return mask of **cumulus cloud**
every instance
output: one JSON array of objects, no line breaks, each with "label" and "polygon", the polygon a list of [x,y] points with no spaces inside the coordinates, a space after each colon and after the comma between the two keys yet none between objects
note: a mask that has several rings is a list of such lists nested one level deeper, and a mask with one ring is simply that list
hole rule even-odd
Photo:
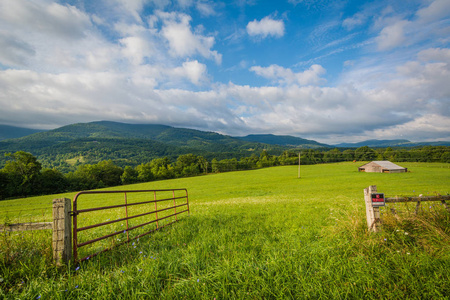
[{"label": "cumulus cloud", "polygon": [[43,34],[47,34],[51,36],[55,36],[62,39],[82,38],[85,34],[85,30],[91,25],[90,17],[75,7],[70,5],[62,5],[55,3],[27,1],[23,0],[12,1],[2,0],[0,3],[0,19],[7,21],[11,30],[21,29],[24,30],[39,31]]},{"label": "cumulus cloud", "polygon": [[[211,32],[187,14],[174,10],[170,12],[152,11],[152,15],[144,15],[147,6],[169,8],[167,1],[116,1],[119,5],[110,9],[116,11],[123,10],[125,17],[109,18],[96,11],[95,15],[73,6],[44,1],[0,1],[0,89],[0,122],[12,125],[50,128],[70,123],[91,121],[100,119],[135,122],[156,123],[210,130],[236,135],[255,133],[289,134],[313,138],[321,137],[324,142],[338,142],[345,134],[363,137],[382,138],[432,139],[449,136],[450,94],[450,50],[443,43],[408,51],[407,59],[400,60],[396,55],[361,59],[355,56],[336,80],[330,75],[331,82],[327,87],[325,64],[304,63],[305,69],[299,70],[297,66],[281,66],[273,61],[264,66],[250,57],[236,57],[236,63],[243,69],[250,70],[252,76],[268,79],[270,84],[256,86],[218,82],[207,72],[222,62],[222,55],[214,48],[221,34]],[[416,29],[425,24],[432,36],[446,4],[436,0],[407,20],[390,12],[382,15],[371,29],[377,37],[370,36],[371,42],[376,42],[380,51],[386,51],[423,41],[425,37],[414,34]],[[265,17],[242,26],[243,33],[258,38],[281,37],[285,34],[284,22]],[[370,19],[356,13],[342,23],[333,21],[317,26],[309,36],[320,42],[337,28],[354,29]],[[208,1],[180,0],[173,7],[199,10],[203,17],[213,14],[213,3]],[[318,50],[334,49],[339,45],[347,42],[347,38],[336,38]]]},{"label": "cumulus cloud", "polygon": [[129,59],[133,64],[138,65],[142,63],[144,59],[144,57],[149,55],[150,49],[149,45],[146,40],[139,37],[134,36],[132,37],[127,37],[120,40],[120,44],[123,46],[122,51],[123,55]]},{"label": "cumulus cloud", "polygon": [[[0,1],[0,39],[0,43],[6,43],[5,47],[0,47],[0,62],[7,67],[22,68],[28,68],[36,70],[45,70],[49,72],[61,72],[68,69],[98,68],[107,65],[113,56],[115,46],[107,42],[98,35],[89,15],[74,6],[57,4],[47,1]],[[104,65],[105,60],[109,60]]]},{"label": "cumulus cloud", "polygon": [[17,66],[23,66],[26,60],[30,57],[35,55],[35,51],[33,48],[33,46],[24,41],[19,38],[5,32],[0,32],[0,49],[2,49],[0,52],[0,62],[6,65]]},{"label": "cumulus cloud", "polygon": [[[14,124],[14,119],[27,119],[30,126],[45,119],[55,122],[54,115],[64,118],[67,122],[100,119],[162,123],[174,125],[220,130],[228,134],[242,134],[250,132],[269,132],[281,134],[312,135],[327,135],[328,142],[343,133],[359,135],[386,136],[389,131],[411,139],[413,132],[423,134],[440,131],[440,137],[448,131],[448,112],[445,108],[450,92],[444,78],[448,78],[448,66],[417,62],[420,66],[407,64],[400,68],[398,78],[372,89],[360,89],[350,86],[325,87],[292,85],[288,86],[256,87],[232,84],[224,85],[202,92],[195,92],[182,89],[148,89],[148,82],[136,80],[130,81],[124,76],[108,73],[65,74],[45,75],[28,71],[8,70],[0,72],[0,87],[4,93],[0,95],[1,119]],[[206,68],[196,61],[185,61],[183,66],[166,71],[166,76],[189,76],[194,84],[200,82]],[[287,70],[273,67],[262,71],[269,77],[290,74]],[[429,71],[416,73],[418,67]],[[433,100],[422,97],[428,94]],[[158,72],[165,72],[162,67]],[[424,79],[421,74],[427,74]],[[136,76],[141,79],[146,76]]]},{"label": "cumulus cloud", "polygon": [[267,16],[259,21],[255,19],[255,20],[248,23],[246,28],[248,35],[262,38],[266,38],[270,36],[279,38],[283,36],[285,31],[284,22],[280,20],[275,20],[268,16]]},{"label": "cumulus cloud", "polygon": [[[147,0],[112,0],[118,4],[117,6],[114,6],[117,10],[119,12],[123,15],[127,15],[131,16],[134,20],[140,23],[142,22],[142,20],[140,16],[140,13],[142,10],[146,1]],[[164,6],[168,4],[163,1],[155,1],[154,0],[155,4]]]},{"label": "cumulus cloud", "polygon": [[448,64],[450,64],[450,49],[446,48],[431,48],[422,51],[418,53],[418,58],[423,61],[437,61],[444,62]]},{"label": "cumulus cloud", "polygon": [[419,17],[419,21],[422,22],[429,22],[439,20],[450,15],[450,2],[446,0],[435,0],[427,7],[421,9],[417,11],[417,16]]},{"label": "cumulus cloud", "polygon": [[398,14],[396,14],[392,7],[388,6],[376,20],[374,24],[374,29],[380,29],[380,33],[375,39],[379,50],[382,51],[392,50],[398,47],[403,47],[433,39],[435,37],[445,35],[440,23],[443,18],[448,18],[450,11],[450,2],[446,0],[434,0],[427,6],[418,10],[413,18],[407,19]]},{"label": "cumulus cloud", "polygon": [[291,69],[282,67],[277,65],[272,65],[268,67],[255,66],[249,69],[254,72],[258,75],[271,80],[280,84],[316,85],[324,83],[327,81],[319,76],[323,75],[326,71],[322,66],[318,65],[312,65],[309,69],[302,72],[295,73]]},{"label": "cumulus cloud", "polygon": [[383,28],[376,40],[379,50],[389,50],[399,46],[404,45],[406,41],[405,32],[405,27],[412,23],[408,21],[402,20]]},{"label": "cumulus cloud", "polygon": [[394,139],[402,137],[416,141],[423,141],[450,140],[450,133],[448,128],[450,128],[450,119],[442,115],[430,114],[426,114],[408,122],[381,129],[375,129],[372,134],[377,138],[384,139]]},{"label": "cumulus cloud", "polygon": [[222,56],[216,51],[211,49],[215,42],[214,36],[206,36],[193,32],[190,25],[191,17],[185,14],[159,12],[158,15],[160,17],[164,24],[161,30],[161,34],[169,43],[170,52],[173,56],[188,57],[199,54],[206,58],[215,60],[217,64],[221,64]]}]

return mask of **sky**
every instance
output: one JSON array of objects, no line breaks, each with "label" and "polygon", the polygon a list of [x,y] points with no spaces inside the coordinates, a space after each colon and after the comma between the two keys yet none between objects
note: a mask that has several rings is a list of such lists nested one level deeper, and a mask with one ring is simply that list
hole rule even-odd
[{"label": "sky", "polygon": [[280,0],[274,1],[252,0],[221,1],[199,0],[60,0],[0,0],[0,124],[31,128],[52,129],[68,124],[105,120],[128,123],[161,124],[216,132],[234,136],[253,134],[291,135],[327,143],[356,142],[368,139],[407,139],[413,141],[450,140],[450,0],[380,0],[376,1],[350,0]]}]

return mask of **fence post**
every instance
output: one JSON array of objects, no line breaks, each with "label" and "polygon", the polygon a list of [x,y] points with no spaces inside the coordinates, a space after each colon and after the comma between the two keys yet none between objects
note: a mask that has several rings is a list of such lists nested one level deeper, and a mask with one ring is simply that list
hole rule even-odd
[{"label": "fence post", "polygon": [[53,260],[55,264],[59,266],[63,264],[68,264],[72,258],[72,243],[71,218],[70,214],[71,206],[71,199],[67,198],[62,198],[58,199],[53,199],[53,229],[52,238]]},{"label": "fence post", "polygon": [[380,221],[380,214],[379,207],[373,207],[372,204],[371,194],[377,192],[377,188],[374,184],[374,186],[369,186],[368,188],[364,189],[364,195],[366,208],[366,212],[368,228],[369,231],[376,232],[378,231],[378,226],[377,226]]}]

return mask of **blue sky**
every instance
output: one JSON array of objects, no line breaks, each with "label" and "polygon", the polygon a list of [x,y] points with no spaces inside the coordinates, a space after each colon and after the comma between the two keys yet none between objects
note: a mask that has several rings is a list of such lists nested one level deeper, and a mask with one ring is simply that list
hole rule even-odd
[{"label": "blue sky", "polygon": [[108,120],[132,123],[150,123],[192,128],[232,135],[263,133],[298,136],[328,143],[360,141],[366,139],[408,139],[414,141],[450,140],[450,0],[370,1],[285,0],[275,1],[144,0],[52,1],[0,0],[0,124],[49,129],[72,123]]}]

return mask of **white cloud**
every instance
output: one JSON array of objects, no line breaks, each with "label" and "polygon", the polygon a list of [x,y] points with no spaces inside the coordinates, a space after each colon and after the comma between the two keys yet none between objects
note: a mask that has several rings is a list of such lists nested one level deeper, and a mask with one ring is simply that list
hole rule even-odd
[{"label": "white cloud", "polygon": [[203,1],[199,1],[196,3],[196,7],[197,9],[203,16],[207,16],[207,17],[211,16],[216,15],[216,11],[214,9],[213,4],[208,2]]},{"label": "white cloud", "polygon": [[254,72],[258,75],[271,80],[280,84],[285,84],[312,85],[316,85],[324,83],[325,79],[319,77],[326,72],[322,66],[318,65],[312,65],[309,69],[302,72],[294,73],[291,69],[282,67],[277,65],[272,65],[268,67],[255,66],[249,69]]},{"label": "white cloud", "polygon": [[0,0],[0,20],[8,21],[9,29],[13,31],[19,30],[38,31],[42,34],[45,34],[63,39],[70,39],[83,38],[85,35],[85,30],[91,26],[91,22],[89,16],[79,10],[75,6],[65,5],[65,6],[55,3],[27,1],[21,0],[12,1],[4,0]]},{"label": "white cloud", "polygon": [[152,54],[151,47],[150,43],[145,39],[137,36],[128,37],[124,38],[119,41],[122,46],[123,44],[122,52],[125,57],[129,59],[132,64],[137,65],[142,64],[146,56],[150,56]]},{"label": "white cloud", "polygon": [[170,52],[173,56],[180,57],[190,57],[199,54],[208,59],[214,59],[217,64],[221,64],[222,59],[222,55],[216,51],[210,49],[214,46],[215,40],[213,36],[204,36],[200,34],[192,32],[190,24],[191,17],[185,14],[159,12],[158,15],[162,20],[164,24],[161,30],[162,36],[168,41]]},{"label": "white cloud", "polygon": [[450,76],[449,64],[445,62],[449,49],[433,49],[421,51],[418,61],[412,61],[399,67],[397,73],[378,82],[370,88],[348,84],[328,87],[310,85],[302,86],[300,82],[315,82],[324,70],[318,64],[303,72],[296,73],[289,69],[274,65],[266,68],[254,67],[255,73],[280,82],[280,86],[266,86],[258,87],[230,84],[226,85],[216,84],[208,90],[196,92],[185,89],[176,84],[177,88],[157,89],[159,83],[187,79],[193,84],[200,85],[207,79],[206,66],[195,60],[185,60],[180,67],[168,68],[164,65],[156,66],[144,65],[136,67],[132,80],[125,74],[106,72],[88,72],[76,74],[48,74],[29,71],[5,70],[0,72],[0,107],[0,118],[4,123],[14,124],[47,126],[103,119],[123,121],[160,123],[179,126],[187,126],[237,135],[252,133],[292,134],[300,136],[321,137],[323,142],[338,142],[343,134],[376,138],[434,139],[440,136],[449,136],[449,110],[450,88],[447,80]]},{"label": "white cloud", "polygon": [[[339,80],[325,87],[325,67],[316,64],[299,71],[298,66],[282,67],[274,60],[263,67],[251,56],[235,56],[232,65],[246,70],[252,65],[251,72],[270,81],[270,86],[250,86],[243,84],[223,84],[215,81],[208,71],[217,67],[208,64],[221,63],[222,56],[214,47],[227,39],[218,40],[222,35],[175,9],[199,10],[202,16],[208,16],[220,7],[209,1],[179,0],[171,12],[155,11],[148,15],[148,7],[169,8],[169,1],[116,1],[117,5],[109,9],[115,13],[123,12],[123,16],[103,14],[100,9],[90,14],[82,8],[45,1],[0,1],[0,91],[0,122],[15,125],[47,128],[72,123],[103,119],[121,121],[157,123],[217,131],[229,134],[268,133],[323,137],[324,141],[339,140],[344,134],[377,138],[381,137],[431,139],[449,136],[450,94],[450,51],[434,29],[442,29],[441,12],[448,7],[438,0],[414,14],[396,15],[394,9],[389,7],[369,30],[378,38],[368,37],[383,51],[419,43],[421,52],[414,47],[402,49],[400,59],[395,51],[362,58],[357,56],[344,63],[346,67]],[[317,25],[306,40],[318,45],[315,50],[339,51],[354,38],[359,38],[358,32],[328,41],[329,35],[343,26],[350,29],[368,22],[370,13],[357,14],[341,23],[334,19]],[[261,38],[285,36],[284,22],[265,17],[261,20],[250,22],[241,34]],[[428,48],[420,41],[434,40]],[[323,56],[315,58],[326,64]]]},{"label": "white cloud", "polygon": [[379,129],[374,130],[372,134],[375,138],[384,139],[389,139],[406,138],[414,142],[433,141],[440,140],[445,141],[450,139],[450,118],[441,115],[431,114],[426,114],[408,122],[387,128]]},{"label": "white cloud", "polygon": [[421,9],[417,11],[417,16],[419,17],[419,21],[422,22],[430,22],[442,19],[443,18],[448,17],[450,14],[450,1],[446,0],[435,0],[427,7]]},{"label": "white cloud", "polygon": [[201,84],[201,82],[206,80],[206,77],[207,69],[205,65],[200,63],[196,60],[194,61],[187,61],[182,64],[182,67],[177,67],[179,68],[174,69],[174,74],[175,74],[182,77],[187,77],[193,84],[197,85]]},{"label": "white cloud", "polygon": [[275,20],[268,16],[265,16],[262,20],[258,21],[256,20],[249,22],[246,28],[249,35],[252,36],[264,38],[271,36],[279,38],[283,36],[285,31],[284,22],[280,20]]},{"label": "white cloud", "polygon": [[446,48],[431,48],[422,51],[418,53],[418,58],[422,61],[437,61],[444,62],[450,64],[450,49]]},{"label": "white cloud", "polygon": [[367,18],[367,16],[362,13],[357,13],[353,16],[345,19],[342,24],[346,29],[351,30],[365,23]]},{"label": "white cloud", "polygon": [[69,69],[73,71],[88,68],[111,68],[110,60],[115,58],[115,46],[104,40],[95,29],[94,23],[90,22],[90,16],[86,13],[73,6],[67,5],[62,5],[48,1],[0,1],[0,39],[0,43],[6,43],[5,47],[0,47],[0,62],[7,67],[22,68],[36,70],[44,70],[48,72],[63,72]]},{"label": "white cloud", "polygon": [[392,49],[401,45],[404,45],[406,41],[405,32],[405,27],[412,23],[408,21],[402,20],[391,25],[384,27],[380,33],[380,35],[375,39],[378,45],[378,49],[383,51]]},{"label": "white cloud", "polygon": [[142,20],[140,16],[140,12],[142,11],[144,4],[147,0],[114,0],[118,5],[119,3],[118,9],[122,14],[126,12],[134,18],[134,20],[140,23],[142,22]]},{"label": "white cloud", "polygon": [[442,26],[442,19],[447,19],[450,14],[450,2],[447,0],[436,0],[432,1],[427,1],[429,5],[416,11],[413,17],[408,17],[407,13],[398,13],[390,6],[386,7],[384,11],[374,21],[373,29],[381,31],[375,39],[378,46],[378,50],[382,51],[391,50],[400,47],[406,47],[420,43],[429,40],[429,41],[440,40],[443,45],[447,42],[441,37],[446,35],[445,31],[449,29]]},{"label": "white cloud", "polygon": [[19,38],[5,32],[0,31],[0,62],[6,65],[15,66],[23,66],[28,58],[35,55],[35,51],[33,46],[24,41]]}]

